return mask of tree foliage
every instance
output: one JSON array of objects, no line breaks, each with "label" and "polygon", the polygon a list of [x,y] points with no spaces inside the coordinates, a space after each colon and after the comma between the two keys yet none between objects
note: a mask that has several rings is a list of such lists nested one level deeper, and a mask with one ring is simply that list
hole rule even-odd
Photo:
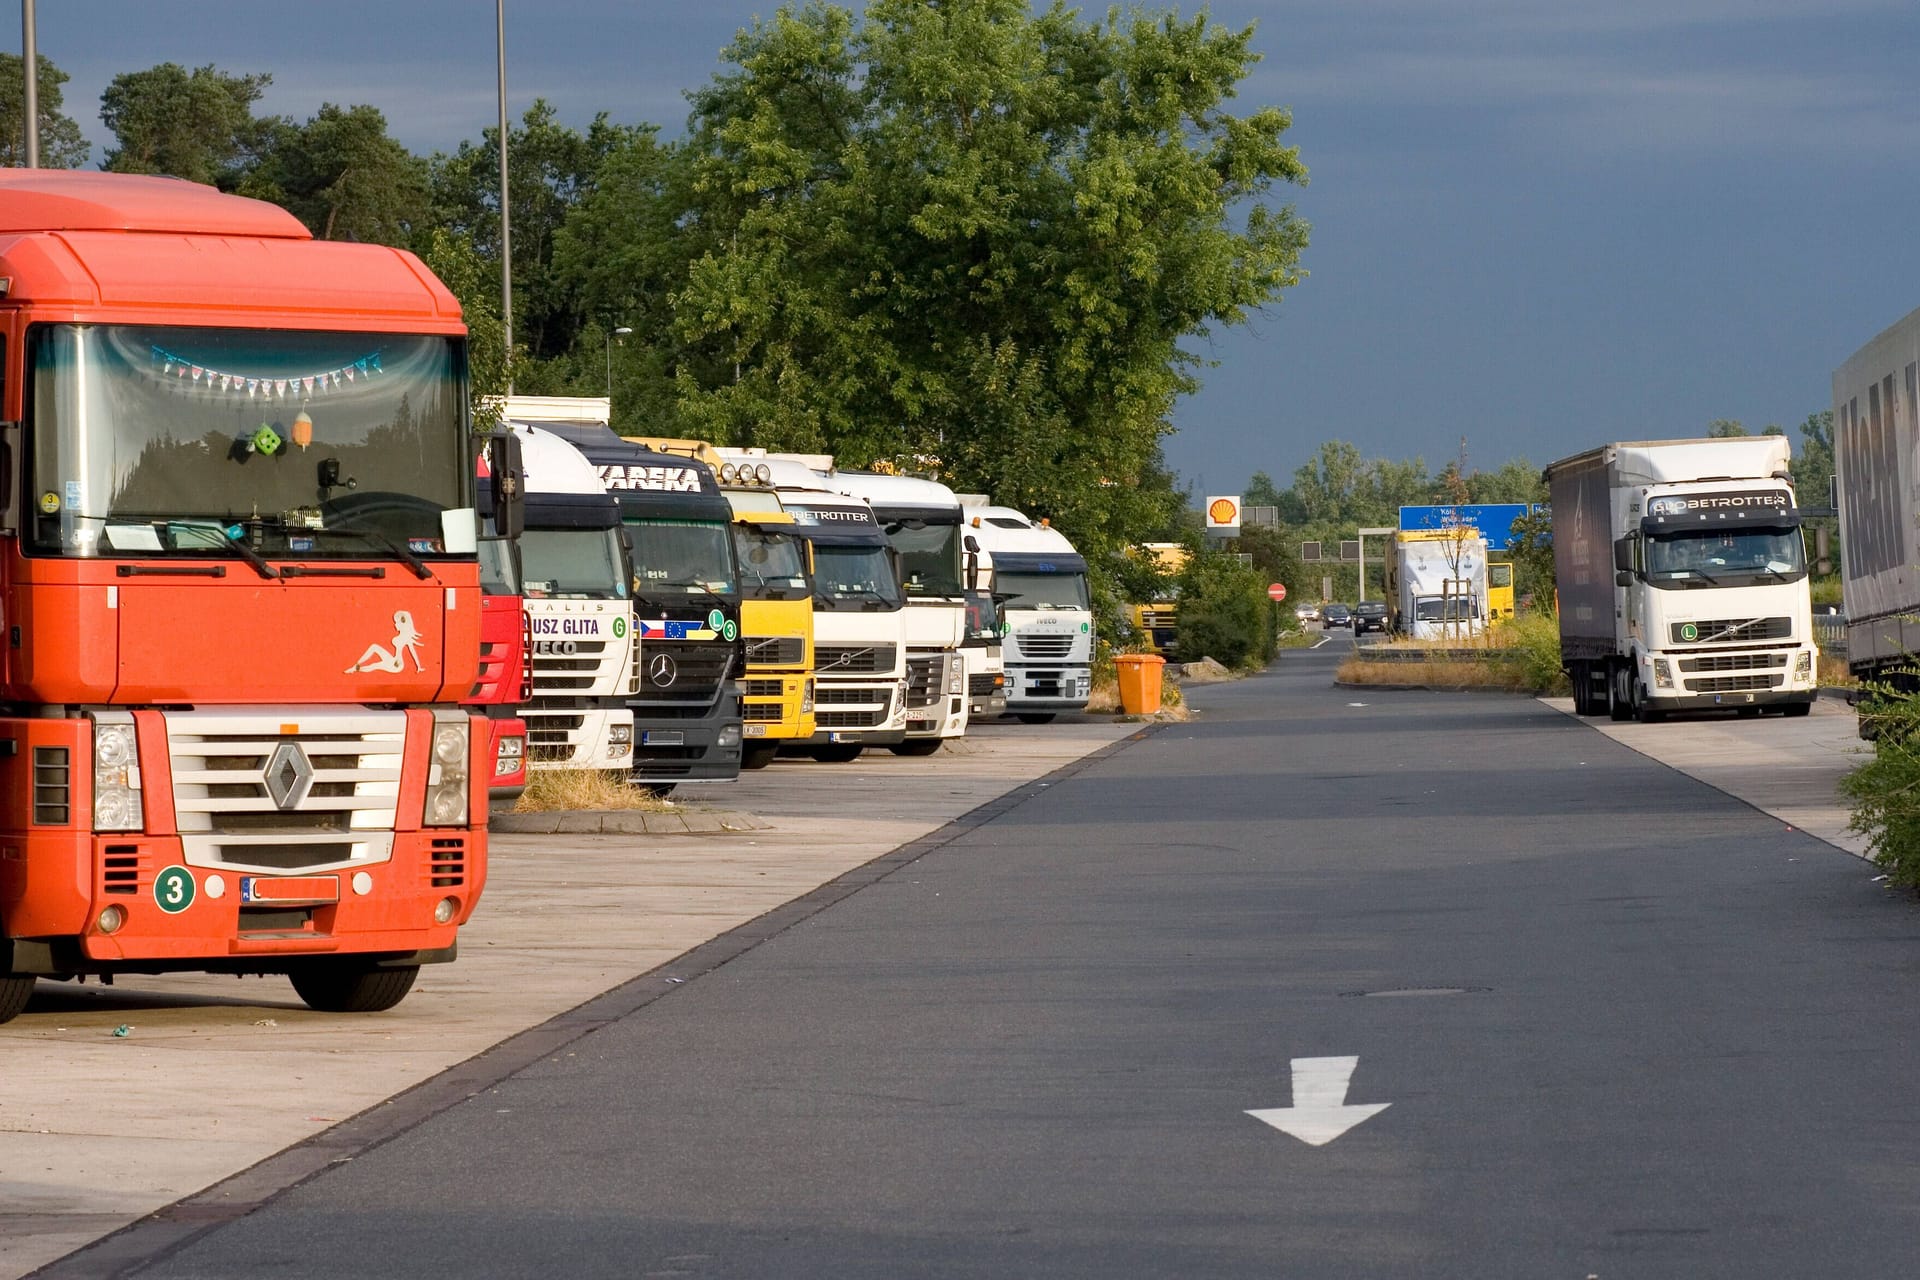
[{"label": "tree foliage", "polygon": [[1230,668],[1263,664],[1272,654],[1275,636],[1272,608],[1266,593],[1266,580],[1254,569],[1240,563],[1234,555],[1202,549],[1191,558],[1178,580],[1179,611],[1178,640],[1181,659],[1190,661],[1209,656]]},{"label": "tree foliage", "polygon": [[302,126],[282,119],[267,122],[267,141],[254,167],[237,183],[240,192],[281,204],[301,219],[318,238],[405,246],[428,233],[427,165],[388,134],[385,116],[374,107],[325,105]]},{"label": "tree foliage", "polygon": [[228,75],[211,64],[191,70],[170,62],[116,76],[103,93],[101,118],[118,142],[106,152],[103,168],[113,172],[168,175],[234,191],[272,144],[280,121],[255,118],[252,108],[272,79],[266,74]]},{"label": "tree foliage", "polygon": [[[91,149],[76,121],[64,114],[63,85],[71,78],[43,54],[37,60],[37,103],[39,163],[44,168],[67,169],[79,168],[88,159]],[[18,54],[0,53],[0,166],[17,167],[25,164],[24,58]]]}]

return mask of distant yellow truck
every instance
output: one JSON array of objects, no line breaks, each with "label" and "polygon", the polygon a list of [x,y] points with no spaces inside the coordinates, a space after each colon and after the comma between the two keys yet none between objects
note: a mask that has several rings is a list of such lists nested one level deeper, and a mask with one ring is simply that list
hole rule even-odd
[{"label": "distant yellow truck", "polygon": [[[1130,604],[1129,620],[1137,634],[1143,651],[1170,657],[1177,651],[1178,607],[1176,598],[1168,593],[1149,602]],[[1144,543],[1133,549],[1131,554],[1149,561],[1165,575],[1174,576],[1184,571],[1191,557],[1189,549],[1182,543]]]}]

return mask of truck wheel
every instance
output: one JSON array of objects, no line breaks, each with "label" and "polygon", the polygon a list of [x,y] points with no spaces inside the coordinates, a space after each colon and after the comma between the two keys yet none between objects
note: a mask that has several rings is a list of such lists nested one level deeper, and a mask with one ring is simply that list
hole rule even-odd
[{"label": "truck wheel", "polygon": [[1611,722],[1624,722],[1634,718],[1637,711],[1637,705],[1632,695],[1634,684],[1631,668],[1617,666],[1612,672],[1609,690],[1610,695],[1607,709]]},{"label": "truck wheel", "polygon": [[925,739],[915,739],[893,745],[889,748],[892,753],[905,757],[927,757],[936,754],[940,749],[943,740],[938,738],[927,738]]},{"label": "truck wheel", "polygon": [[1802,702],[1786,704],[1782,709],[1784,715],[1791,718],[1803,717],[1809,715],[1812,707],[1811,703]]},{"label": "truck wheel", "polygon": [[1590,715],[1590,697],[1584,664],[1573,663],[1564,667],[1572,692],[1575,715],[1580,716]]},{"label": "truck wheel", "polygon": [[811,754],[815,760],[824,763],[848,763],[858,759],[864,748],[857,744],[835,744],[811,748]]},{"label": "truck wheel", "polygon": [[0,1023],[9,1022],[23,1011],[34,989],[35,981],[34,976],[7,975],[0,977]]},{"label": "truck wheel", "polygon": [[418,965],[378,968],[352,961],[329,961],[294,970],[289,975],[294,990],[309,1007],[317,1011],[332,1013],[361,1013],[380,1012],[393,1008],[408,994],[418,975]]},{"label": "truck wheel", "polygon": [[1663,722],[1667,713],[1651,709],[1644,689],[1639,689],[1633,705],[1632,716],[1640,724],[1651,724]]},{"label": "truck wheel", "polygon": [[1016,713],[1015,718],[1022,723],[1035,725],[1051,723],[1055,720],[1057,713]]},{"label": "truck wheel", "polygon": [[767,767],[772,763],[778,752],[778,745],[774,743],[748,745],[743,749],[741,767],[743,771],[759,770]]}]

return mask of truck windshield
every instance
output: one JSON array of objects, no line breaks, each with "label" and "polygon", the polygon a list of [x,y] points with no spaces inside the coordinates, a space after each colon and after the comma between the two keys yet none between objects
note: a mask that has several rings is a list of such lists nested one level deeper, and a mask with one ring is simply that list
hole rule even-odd
[{"label": "truck windshield", "polygon": [[653,602],[684,603],[688,597],[729,596],[736,594],[733,548],[727,524],[719,522],[650,519],[626,521],[636,594]]},{"label": "truck windshield", "polygon": [[617,529],[525,529],[519,539],[525,596],[532,599],[561,597],[582,598],[627,598],[628,583],[623,561],[620,533]]},{"label": "truck windshield", "polygon": [[62,324],[35,326],[28,342],[32,548],[38,553],[74,556],[230,555],[241,536],[260,555],[310,558],[445,554],[442,512],[471,507],[473,463],[468,449],[462,365],[457,341],[443,336]]},{"label": "truck windshield", "polygon": [[1004,598],[1003,609],[1031,609],[1090,610],[1090,599],[1085,575],[1078,573],[1010,573],[995,571],[995,592]]},{"label": "truck windshield", "polygon": [[732,528],[744,596],[754,600],[796,600],[805,598],[809,593],[804,544],[796,535],[736,523]]},{"label": "truck windshield", "polygon": [[1415,616],[1417,621],[1466,621],[1479,617],[1477,603],[1472,597],[1455,596],[1451,597],[1430,597],[1418,599],[1415,603]]},{"label": "truck windshield", "polygon": [[904,604],[889,556],[884,548],[873,546],[840,546],[815,544],[814,598],[817,610],[850,612],[898,610]]},{"label": "truck windshield", "polygon": [[959,524],[927,524],[910,522],[888,526],[889,541],[901,556],[901,576],[908,598],[932,596],[959,596],[961,592],[961,535]]},{"label": "truck windshield", "polygon": [[1646,549],[1647,575],[1654,586],[1699,584],[1708,586],[1749,585],[1759,581],[1794,581],[1805,574],[1804,543],[1799,530],[1791,528],[1700,531],[1648,538]]}]

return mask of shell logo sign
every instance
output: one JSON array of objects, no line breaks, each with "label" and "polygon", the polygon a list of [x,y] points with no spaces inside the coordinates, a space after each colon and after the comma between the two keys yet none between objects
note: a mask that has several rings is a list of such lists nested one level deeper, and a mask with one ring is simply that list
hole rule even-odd
[{"label": "shell logo sign", "polygon": [[1240,529],[1240,496],[1212,496],[1207,499],[1206,510],[1206,527],[1209,532],[1234,533]]}]

